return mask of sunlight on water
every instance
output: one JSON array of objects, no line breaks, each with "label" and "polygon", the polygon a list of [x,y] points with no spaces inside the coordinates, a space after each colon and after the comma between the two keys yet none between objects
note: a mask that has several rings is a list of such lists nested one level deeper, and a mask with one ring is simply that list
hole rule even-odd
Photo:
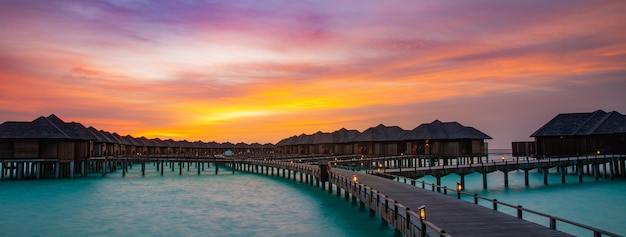
[{"label": "sunlight on water", "polygon": [[103,178],[98,173],[86,178],[32,181],[0,181],[0,228],[3,236],[329,236],[397,236],[390,225],[383,224],[379,216],[370,217],[367,209],[361,210],[358,206],[310,185],[298,183],[281,178],[243,173],[239,172],[233,175],[230,170],[221,170],[219,175],[214,175],[214,169],[206,169],[200,177],[196,175],[197,170],[184,171],[182,176],[178,176],[178,168],[174,171],[166,169],[163,177],[150,165],[147,170],[146,177],[141,177],[140,167],[136,166],[123,178],[120,170]]}]

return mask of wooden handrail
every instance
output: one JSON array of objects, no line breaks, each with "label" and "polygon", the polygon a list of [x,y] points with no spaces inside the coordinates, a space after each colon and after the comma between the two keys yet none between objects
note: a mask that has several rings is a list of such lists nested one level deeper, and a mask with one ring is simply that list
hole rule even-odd
[{"label": "wooden handrail", "polygon": [[[498,204],[518,210],[517,211],[517,217],[523,220],[523,213],[526,212],[534,214],[540,216],[548,218],[549,224],[549,228],[556,230],[557,221],[569,224],[593,232],[593,236],[601,236],[603,235],[613,237],[623,237],[622,235],[616,234],[611,232],[587,225],[559,217],[526,208],[519,205],[515,205],[498,201],[497,199],[492,199],[461,191],[460,194],[472,197],[474,199],[474,203],[478,205],[478,199],[493,203],[493,210],[494,210],[503,212],[497,208]],[[428,186],[432,187],[433,192],[436,188],[449,190],[455,193],[458,191],[455,189],[448,188],[444,186],[408,178],[406,179],[413,181],[417,184],[418,183],[422,183],[422,187]],[[401,176],[391,175],[396,177],[396,181]]]}]

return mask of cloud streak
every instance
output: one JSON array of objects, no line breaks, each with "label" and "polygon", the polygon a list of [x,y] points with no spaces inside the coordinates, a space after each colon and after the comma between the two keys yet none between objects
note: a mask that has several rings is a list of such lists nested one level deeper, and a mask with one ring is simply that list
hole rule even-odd
[{"label": "cloud streak", "polygon": [[620,1],[589,2],[585,1],[475,1],[459,3],[388,1],[314,1],[171,1],[155,2],[109,1],[0,1],[0,117],[6,120],[27,120],[51,113],[101,129],[140,136],[196,140],[274,142],[295,134],[337,130],[342,127],[362,130],[381,123],[410,129],[435,119],[454,121],[483,130],[493,137],[492,148],[508,148],[512,140],[523,139],[558,113],[592,111],[598,109],[626,112],[626,105],[614,102],[626,99],[623,93],[626,70],[626,18],[626,4]]}]

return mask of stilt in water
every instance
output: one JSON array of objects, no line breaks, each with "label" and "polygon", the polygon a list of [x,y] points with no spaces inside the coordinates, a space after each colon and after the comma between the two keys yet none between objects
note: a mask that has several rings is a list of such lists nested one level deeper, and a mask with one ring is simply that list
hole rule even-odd
[{"label": "stilt in water", "polygon": [[581,164],[579,165],[577,165],[577,169],[578,179],[579,183],[582,183],[583,181],[583,165]]},{"label": "stilt in water", "polygon": [[487,173],[485,172],[486,173],[482,173],[483,183],[483,188],[486,189],[487,189],[488,185],[487,184]]},{"label": "stilt in water", "polygon": [[161,168],[160,173],[162,177],[164,173],[164,163],[165,163],[162,159],[160,162]]},{"label": "stilt in water", "polygon": [[524,178],[525,186],[529,186],[529,174],[528,176],[529,171],[528,169],[524,169]]},{"label": "stilt in water", "polygon": [[508,171],[504,170],[506,171],[502,171],[504,172],[504,186],[507,187],[509,186],[509,180]]}]

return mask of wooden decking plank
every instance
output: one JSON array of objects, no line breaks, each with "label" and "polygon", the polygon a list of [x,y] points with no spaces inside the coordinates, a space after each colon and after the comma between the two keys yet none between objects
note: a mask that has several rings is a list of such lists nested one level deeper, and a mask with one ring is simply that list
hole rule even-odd
[{"label": "wooden decking plank", "polygon": [[446,230],[449,235],[456,236],[573,236],[562,232],[550,229],[544,226],[524,220],[478,205],[417,187],[376,176],[344,170],[335,169],[331,172],[336,172],[348,177],[357,175],[359,182],[378,191],[401,204],[415,210],[422,205],[426,205],[427,215],[427,220],[441,228]]}]

